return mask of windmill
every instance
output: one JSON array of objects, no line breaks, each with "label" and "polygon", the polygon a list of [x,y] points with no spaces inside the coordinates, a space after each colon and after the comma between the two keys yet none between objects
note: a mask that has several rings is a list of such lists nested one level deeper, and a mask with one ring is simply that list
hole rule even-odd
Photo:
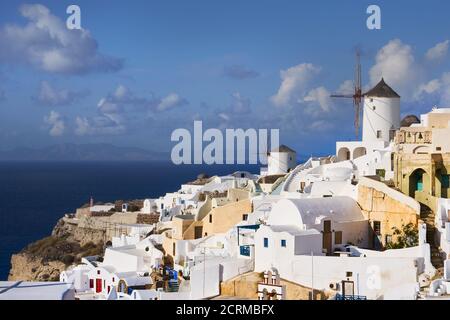
[{"label": "windmill", "polygon": [[359,134],[360,120],[361,106],[362,98],[365,94],[362,94],[361,81],[361,75],[360,52],[358,50],[356,53],[355,80],[354,78],[354,94],[334,94],[330,97],[337,98],[349,98],[353,99],[353,103],[355,112],[355,118],[354,122],[356,139]]}]

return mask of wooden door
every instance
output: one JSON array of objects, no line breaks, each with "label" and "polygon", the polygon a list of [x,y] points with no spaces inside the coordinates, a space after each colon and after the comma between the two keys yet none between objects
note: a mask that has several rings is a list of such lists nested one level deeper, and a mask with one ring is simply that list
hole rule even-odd
[{"label": "wooden door", "polygon": [[323,223],[323,249],[326,249],[327,255],[331,255],[332,251],[332,238],[331,225],[331,221],[329,220],[325,220]]},{"label": "wooden door", "polygon": [[194,231],[195,235],[194,234],[195,239],[203,238],[202,237],[202,226],[196,226]]},{"label": "wooden door", "polygon": [[100,293],[102,290],[102,279],[96,279],[96,293]]}]

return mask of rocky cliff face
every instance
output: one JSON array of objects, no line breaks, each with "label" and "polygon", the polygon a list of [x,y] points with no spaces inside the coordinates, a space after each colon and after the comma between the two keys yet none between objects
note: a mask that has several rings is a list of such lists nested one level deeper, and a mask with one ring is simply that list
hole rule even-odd
[{"label": "rocky cliff face", "polygon": [[69,223],[67,219],[63,218],[58,221],[52,232],[52,235],[43,239],[37,241],[27,246],[19,253],[12,255],[11,260],[12,267],[9,275],[8,280],[13,281],[59,281],[59,274],[73,264],[79,263],[82,257],[94,255],[102,255],[104,251],[104,230],[84,228],[80,228],[75,224]]}]

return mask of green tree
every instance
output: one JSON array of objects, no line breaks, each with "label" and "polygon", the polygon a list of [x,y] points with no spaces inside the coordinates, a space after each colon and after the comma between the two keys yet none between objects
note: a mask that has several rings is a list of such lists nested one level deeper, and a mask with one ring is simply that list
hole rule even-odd
[{"label": "green tree", "polygon": [[418,245],[419,236],[418,235],[418,230],[413,223],[409,223],[405,225],[402,225],[401,229],[394,227],[392,228],[394,237],[395,235],[397,240],[386,244],[386,249],[398,249],[412,247]]}]

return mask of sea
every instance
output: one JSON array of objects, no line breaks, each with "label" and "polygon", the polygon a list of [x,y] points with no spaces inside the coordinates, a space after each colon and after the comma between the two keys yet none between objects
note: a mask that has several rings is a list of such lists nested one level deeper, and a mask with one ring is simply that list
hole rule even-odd
[{"label": "sea", "polygon": [[11,254],[18,252],[28,244],[50,235],[55,224],[65,213],[74,213],[75,209],[88,202],[91,196],[97,201],[106,202],[112,202],[119,199],[128,200],[136,199],[155,198],[170,192],[178,190],[181,184],[190,181],[195,180],[198,174],[203,173],[210,175],[224,175],[240,170],[259,173],[259,166],[255,165],[180,165],[164,162],[0,162],[0,280],[6,280],[9,274]]}]

